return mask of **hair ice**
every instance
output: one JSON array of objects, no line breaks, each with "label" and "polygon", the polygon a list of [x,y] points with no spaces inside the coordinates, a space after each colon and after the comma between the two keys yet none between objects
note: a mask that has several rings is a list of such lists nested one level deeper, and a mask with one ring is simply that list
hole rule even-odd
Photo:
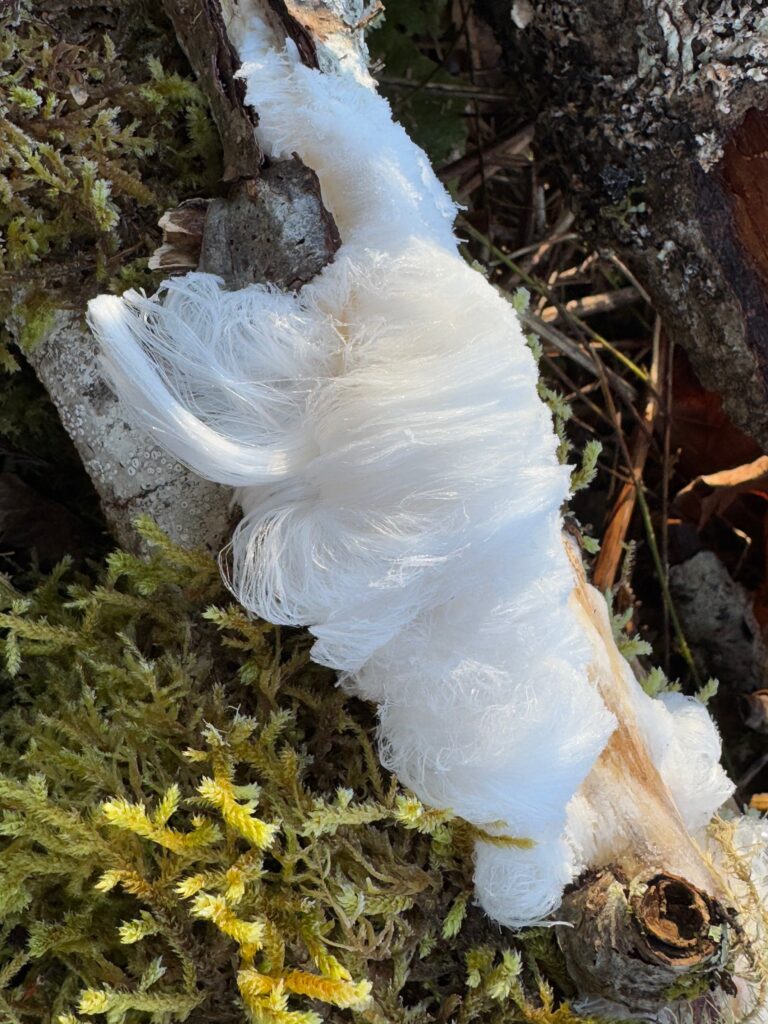
[{"label": "hair ice", "polygon": [[[477,844],[477,896],[489,914],[507,925],[529,924],[550,914],[588,856],[609,856],[610,838],[576,794],[616,726],[587,670],[594,653],[572,607],[573,573],[562,542],[560,510],[569,493],[569,468],[559,464],[550,413],[537,394],[537,368],[511,305],[459,256],[451,225],[456,209],[422,153],[393,119],[388,104],[356,74],[328,75],[301,65],[291,44],[279,46],[256,16],[238,37],[248,101],[259,111],[258,140],[273,157],[297,153],[316,174],[343,241],[334,261],[295,295],[261,284],[229,292],[218,278],[197,272],[165,282],[157,295],[102,296],[90,304],[90,321],[103,349],[105,370],[127,405],[157,439],[200,475],[237,488],[244,515],[230,545],[230,585],[246,609],[273,622],[309,626],[314,660],[342,671],[345,685],[379,705],[382,761],[425,802],[447,808],[477,824],[537,842],[526,850]],[[704,823],[728,793],[717,765],[720,741],[707,715],[678,699],[651,703],[637,699],[652,756],[692,825]]]}]

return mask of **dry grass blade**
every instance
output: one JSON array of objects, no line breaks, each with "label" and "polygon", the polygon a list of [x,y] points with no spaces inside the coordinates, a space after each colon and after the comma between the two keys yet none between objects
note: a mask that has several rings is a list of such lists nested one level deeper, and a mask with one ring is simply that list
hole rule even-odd
[{"label": "dry grass blade", "polygon": [[[587,296],[582,299],[572,300],[564,304],[564,308],[567,313],[577,317],[587,317],[615,311],[626,306],[633,305],[642,297],[634,285],[612,291]],[[547,323],[552,323],[564,318],[556,306],[547,306],[540,313],[541,320]]]},{"label": "dry grass blade", "polygon": [[650,391],[642,420],[635,427],[629,446],[631,454],[630,466],[632,480],[621,487],[602,541],[601,548],[593,572],[593,584],[601,591],[608,591],[615,582],[623,555],[625,541],[636,503],[638,490],[642,485],[643,472],[652,441],[654,428],[659,410],[659,394],[663,392],[664,385],[661,376],[666,363],[666,344],[660,320],[657,316],[654,332],[653,355],[650,382]]}]

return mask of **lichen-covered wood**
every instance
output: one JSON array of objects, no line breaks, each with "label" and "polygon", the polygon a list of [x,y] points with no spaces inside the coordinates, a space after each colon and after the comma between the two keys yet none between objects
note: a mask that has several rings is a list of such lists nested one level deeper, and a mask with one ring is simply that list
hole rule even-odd
[{"label": "lichen-covered wood", "polygon": [[504,42],[519,97],[537,119],[537,150],[577,206],[580,228],[621,253],[651,296],[673,340],[686,346],[705,385],[722,393],[730,416],[764,445],[768,445],[768,279],[766,253],[768,234],[764,199],[768,185],[766,109],[768,105],[768,28],[764,4],[755,0],[722,0],[708,4],[661,0],[539,0],[525,5],[527,16],[510,19],[508,0],[483,0]]}]

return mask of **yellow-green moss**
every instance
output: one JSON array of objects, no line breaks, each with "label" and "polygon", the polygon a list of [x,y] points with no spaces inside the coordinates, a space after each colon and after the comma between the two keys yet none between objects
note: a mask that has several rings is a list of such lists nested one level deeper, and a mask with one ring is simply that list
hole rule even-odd
[{"label": "yellow-green moss", "polygon": [[94,577],[79,576],[66,562],[31,588],[0,579],[0,811],[0,1019],[23,1022],[248,1022],[308,1024],[312,1021],[433,1022],[571,1021],[577,1019],[555,996],[557,945],[537,931],[521,939],[492,926],[471,904],[471,832],[463,823],[425,807],[381,771],[372,743],[373,711],[340,691],[331,673],[309,663],[307,636],[253,621],[225,602],[215,564],[206,556],[178,550],[146,522],[142,530],[158,547],[150,560],[117,551]]}]

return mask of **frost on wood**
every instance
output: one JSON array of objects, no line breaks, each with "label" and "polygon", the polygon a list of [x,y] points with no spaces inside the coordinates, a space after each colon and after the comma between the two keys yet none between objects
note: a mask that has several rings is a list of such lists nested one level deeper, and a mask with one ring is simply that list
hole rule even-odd
[{"label": "frost on wood", "polygon": [[[79,314],[61,311],[43,343],[28,357],[58,410],[65,428],[72,438],[101,499],[105,516],[121,544],[134,548],[139,541],[132,524],[138,514],[150,515],[175,541],[192,547],[201,546],[217,551],[225,541],[235,521],[231,493],[191,473],[149,439],[145,431],[133,425],[130,410],[122,406],[104,382],[96,347]],[[235,186],[230,198],[212,200],[200,225],[201,233],[189,251],[194,259],[235,287],[265,279],[293,288],[315,276],[339,245],[335,227],[322,203],[315,175],[295,159],[273,163],[261,176]]]},{"label": "frost on wood", "polygon": [[[384,7],[379,0],[285,0],[264,0],[260,13],[271,16],[273,25],[279,24],[286,36],[294,42],[304,64],[318,69],[325,73],[353,73],[363,84],[372,84],[367,68],[367,50],[363,33],[366,26]],[[240,15],[255,11],[257,7],[252,0],[224,0],[224,8],[231,10],[231,23]]]},{"label": "frost on wood", "polygon": [[[355,73],[327,74],[305,65],[256,17],[237,34],[250,100],[259,110],[258,141],[274,158],[296,151],[314,170],[344,241],[333,262],[295,295],[256,285],[230,292],[206,274],[166,282],[159,296],[100,297],[90,309],[113,381],[156,436],[200,473],[236,487],[245,515],[232,542],[232,586],[245,607],[271,621],[308,626],[316,638],[313,659],[341,670],[358,694],[379,703],[383,759],[424,801],[457,812],[488,834],[477,846],[476,886],[487,911],[506,924],[532,923],[556,908],[564,886],[597,859],[650,855],[706,885],[710,877],[687,831],[703,825],[732,789],[717,765],[720,741],[706,713],[685,700],[665,704],[645,697],[614,645],[604,601],[582,584],[576,601],[573,566],[561,537],[560,507],[568,492],[568,468],[558,465],[552,419],[536,392],[536,368],[512,308],[458,256],[451,226],[454,208],[426,162],[364,79]],[[678,777],[683,749],[697,750],[696,770]],[[627,810],[610,803],[626,795]]]},{"label": "frost on wood", "polygon": [[509,0],[483,0],[506,44],[510,66],[537,112],[537,152],[577,204],[580,228],[619,251],[646,288],[666,322],[671,337],[688,349],[704,385],[722,393],[729,415],[763,445],[768,443],[768,182],[768,14],[760,0],[726,0],[705,4],[668,0],[540,0],[532,3],[532,16],[525,28],[518,28],[509,15]]}]

